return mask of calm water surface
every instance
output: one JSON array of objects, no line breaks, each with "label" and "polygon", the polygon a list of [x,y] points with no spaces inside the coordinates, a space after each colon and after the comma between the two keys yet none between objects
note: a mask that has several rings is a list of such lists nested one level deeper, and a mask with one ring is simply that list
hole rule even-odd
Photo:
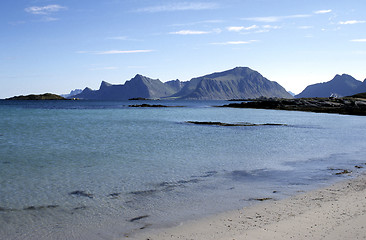
[{"label": "calm water surface", "polygon": [[[123,238],[143,228],[154,228],[178,223],[182,221],[237,208],[253,203],[250,198],[269,197],[279,199],[301,191],[332,183],[345,176],[334,175],[340,169],[358,170],[353,166],[366,163],[366,117],[268,110],[217,108],[210,106],[227,104],[222,101],[167,101],[149,102],[155,104],[187,106],[176,108],[128,108],[129,104],[139,104],[143,102],[43,101],[0,101],[0,239],[108,239]],[[287,124],[282,126],[230,127],[192,125],[185,121],[217,121],[230,123],[241,122]]]}]

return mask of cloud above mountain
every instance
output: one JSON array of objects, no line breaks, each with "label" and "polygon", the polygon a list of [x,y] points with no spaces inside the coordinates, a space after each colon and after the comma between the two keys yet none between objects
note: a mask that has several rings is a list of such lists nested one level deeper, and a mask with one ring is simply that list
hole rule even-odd
[{"label": "cloud above mountain", "polygon": [[63,10],[67,9],[66,7],[55,4],[51,5],[43,6],[33,6],[25,8],[25,11],[32,14],[37,15],[46,15],[57,12],[61,10]]}]

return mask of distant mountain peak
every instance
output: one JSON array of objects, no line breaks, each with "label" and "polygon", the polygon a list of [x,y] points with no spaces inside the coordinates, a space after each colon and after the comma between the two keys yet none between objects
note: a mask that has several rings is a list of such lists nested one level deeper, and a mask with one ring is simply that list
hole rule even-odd
[{"label": "distant mountain peak", "polygon": [[348,79],[352,80],[356,80],[355,78],[350,75],[343,73],[345,74],[338,74],[330,81],[335,80],[350,80]]},{"label": "distant mountain peak", "polygon": [[135,78],[137,79],[140,78],[144,78],[146,77],[140,74],[136,74],[134,78],[132,79],[136,79]]},{"label": "distant mountain peak", "polygon": [[252,68],[239,66],[234,68],[231,70],[243,72],[244,71],[253,71],[254,73],[254,70],[250,69]]},{"label": "distant mountain peak", "polygon": [[359,93],[363,91],[362,82],[347,74],[337,74],[333,79],[327,82],[319,83],[310,85],[305,88],[300,94],[296,95],[297,98],[315,97],[319,97],[342,96],[350,96]]},{"label": "distant mountain peak", "polygon": [[99,89],[102,90],[100,89],[104,89],[111,86],[113,85],[105,81],[102,81]]}]

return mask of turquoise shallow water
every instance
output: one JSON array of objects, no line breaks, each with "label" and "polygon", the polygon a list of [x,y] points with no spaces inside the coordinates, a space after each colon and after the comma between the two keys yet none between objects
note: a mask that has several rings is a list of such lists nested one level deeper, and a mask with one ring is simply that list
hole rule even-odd
[{"label": "turquoise shallow water", "polygon": [[[358,116],[267,110],[216,108],[210,106],[226,104],[222,101],[195,102],[191,101],[150,102],[150,104],[160,104],[186,106],[177,108],[128,108],[127,105],[142,102],[89,102],[85,101],[37,102],[24,102],[0,101],[0,239],[108,239],[119,238],[144,228],[158,227],[177,223],[181,221],[240,207],[253,203],[248,199],[263,197],[282,198],[302,190],[306,190],[336,181],[342,177],[335,174],[338,168],[356,170],[353,166],[365,163],[366,143],[366,118]],[[281,123],[287,126],[227,127],[191,125],[185,121],[207,121],[265,123]]]}]

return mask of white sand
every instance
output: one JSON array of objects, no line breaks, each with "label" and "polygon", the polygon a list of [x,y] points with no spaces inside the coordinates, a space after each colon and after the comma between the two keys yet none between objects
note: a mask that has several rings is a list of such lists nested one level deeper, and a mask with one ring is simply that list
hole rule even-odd
[{"label": "white sand", "polygon": [[212,240],[216,239],[225,240],[254,239],[357,239],[366,239],[366,175],[364,174],[354,179],[345,181],[326,188],[302,194],[283,200],[277,201],[269,200],[259,204],[239,210],[221,214],[203,219],[184,223],[179,226],[165,229],[154,230],[131,237],[128,239],[155,240],[175,239],[186,240]]}]

